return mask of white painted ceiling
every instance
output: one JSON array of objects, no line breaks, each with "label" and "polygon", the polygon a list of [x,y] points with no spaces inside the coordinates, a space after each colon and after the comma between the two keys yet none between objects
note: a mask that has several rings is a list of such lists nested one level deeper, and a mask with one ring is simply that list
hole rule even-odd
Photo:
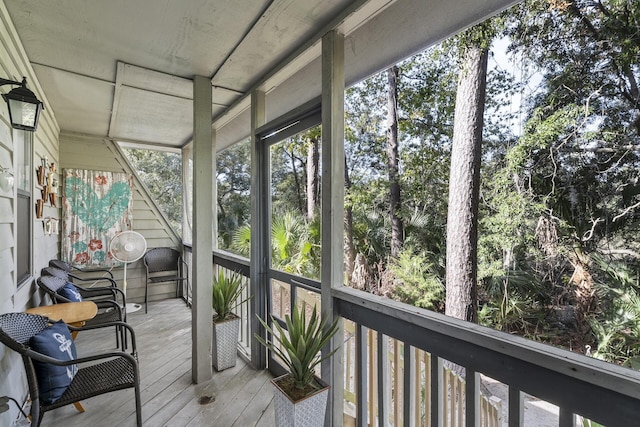
[{"label": "white painted ceiling", "polygon": [[232,124],[234,118],[246,123],[247,92],[258,87],[268,92],[275,88],[270,102],[272,114],[283,112],[319,94],[319,37],[334,27],[346,35],[345,56],[347,79],[351,83],[385,67],[507,6],[514,0],[165,0],[46,0],[3,0],[49,103],[62,132],[111,137],[116,140],[180,147],[189,142],[192,134],[192,79],[196,74],[212,78],[213,118],[226,145],[247,134],[246,124]]}]

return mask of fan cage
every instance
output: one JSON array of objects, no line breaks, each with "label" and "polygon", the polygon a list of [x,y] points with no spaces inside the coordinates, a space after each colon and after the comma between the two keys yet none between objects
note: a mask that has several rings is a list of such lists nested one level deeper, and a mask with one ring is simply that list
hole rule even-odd
[{"label": "fan cage", "polygon": [[125,231],[115,236],[110,243],[110,251],[113,257],[118,261],[125,263],[133,262],[141,258],[145,254],[147,246],[144,237],[139,233],[132,231]]}]

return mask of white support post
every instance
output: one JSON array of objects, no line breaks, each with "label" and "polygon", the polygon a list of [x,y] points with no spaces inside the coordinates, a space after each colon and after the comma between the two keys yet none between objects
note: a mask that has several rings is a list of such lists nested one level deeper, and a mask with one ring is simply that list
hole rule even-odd
[{"label": "white support post", "polygon": [[183,208],[182,232],[183,240],[192,244],[192,207],[191,200],[193,199],[192,195],[193,189],[190,185],[189,179],[191,174],[189,163],[192,159],[193,144],[190,144],[182,148],[181,152],[182,166],[182,178],[183,194],[182,198]]},{"label": "white support post", "polygon": [[211,290],[212,276],[212,254],[215,226],[213,210],[213,203],[215,194],[214,169],[214,159],[215,145],[212,129],[212,94],[210,78],[197,75],[194,79],[194,102],[193,163],[193,256],[192,260],[193,280],[192,323],[192,378],[195,384],[210,380],[212,376],[211,350],[212,346],[212,295]]},{"label": "white support post", "polygon": [[[344,270],[343,261],[344,201],[344,92],[345,88],[344,75],[344,36],[336,31],[331,31],[322,38],[322,163],[322,195],[321,212],[322,230],[321,301],[322,311],[330,316],[337,317],[333,304],[332,289],[342,287]],[[343,421],[344,367],[344,353],[342,349],[344,335],[342,321],[340,322],[339,332],[322,352],[326,354],[336,348],[341,348],[334,356],[322,362],[321,369],[323,379],[331,385],[331,397],[328,405],[325,426],[341,426]]]},{"label": "white support post", "polygon": [[[269,172],[265,166],[267,161],[265,148],[256,136],[255,130],[265,122],[265,94],[261,91],[254,91],[251,95],[251,228],[251,264],[250,293],[253,297],[250,301],[250,313],[251,331],[266,340],[266,330],[258,320],[257,316],[266,320],[266,302],[268,287],[266,281],[267,259],[267,247],[269,239],[268,206],[267,199],[269,194],[268,177]],[[257,369],[266,369],[266,351],[254,336],[251,336],[251,357],[252,365]]]}]

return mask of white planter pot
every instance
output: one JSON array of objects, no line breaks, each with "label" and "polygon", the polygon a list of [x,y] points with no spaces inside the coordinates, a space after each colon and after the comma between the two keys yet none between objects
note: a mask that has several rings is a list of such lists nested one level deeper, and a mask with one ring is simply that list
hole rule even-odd
[{"label": "white planter pot", "polygon": [[212,362],[214,368],[219,371],[232,367],[236,365],[237,348],[239,332],[240,318],[237,316],[222,322],[213,322],[213,329]]},{"label": "white planter pot", "polygon": [[274,401],[275,425],[279,427],[323,427],[324,423],[328,396],[330,386],[325,383],[316,376],[316,380],[324,387],[314,393],[294,403],[289,396],[278,386],[278,381],[290,374],[286,375],[273,379],[272,383],[274,387]]}]

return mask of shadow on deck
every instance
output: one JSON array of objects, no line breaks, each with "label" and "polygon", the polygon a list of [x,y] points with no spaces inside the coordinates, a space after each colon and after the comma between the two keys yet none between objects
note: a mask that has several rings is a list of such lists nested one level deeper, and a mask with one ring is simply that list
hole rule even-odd
[{"label": "shadow on deck", "polygon": [[[139,355],[144,426],[187,426],[200,426],[239,427],[252,426],[269,427],[274,426],[274,421],[270,375],[268,371],[257,371],[247,365],[239,357],[235,367],[214,374],[211,381],[195,385],[191,379],[191,312],[181,299],[170,299],[149,304],[149,313],[145,315],[144,310],[128,315],[128,322],[135,330]],[[133,390],[125,390],[96,397],[83,401],[86,412],[80,413],[71,405],[45,414],[41,427],[60,426],[70,427],[135,426],[135,408]],[[76,340],[78,355],[82,356],[102,351],[113,351],[115,347],[115,336],[111,328],[105,331],[81,333]]]}]

